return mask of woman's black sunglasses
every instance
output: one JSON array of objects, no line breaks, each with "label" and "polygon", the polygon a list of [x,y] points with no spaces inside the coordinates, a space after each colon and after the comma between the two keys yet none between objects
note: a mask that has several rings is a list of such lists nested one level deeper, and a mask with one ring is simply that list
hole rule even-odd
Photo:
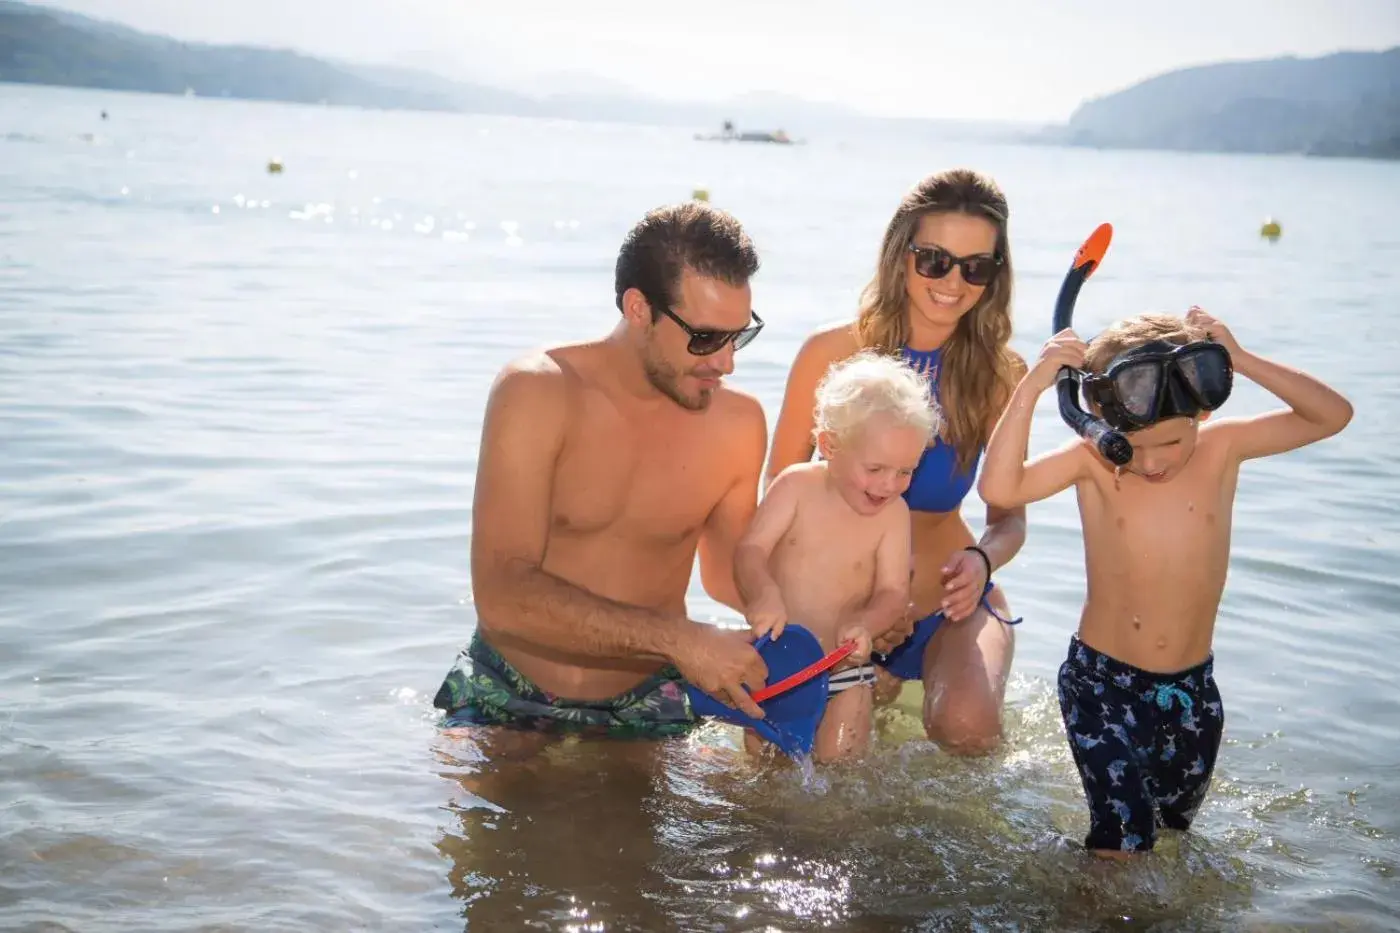
[{"label": "woman's black sunglasses", "polygon": [[917,274],[930,279],[940,279],[948,275],[955,265],[961,269],[963,280],[972,286],[985,286],[991,282],[1002,263],[1001,257],[993,254],[980,254],[963,257],[958,257],[939,247],[921,247],[912,243],[907,247],[914,255],[914,266]]},{"label": "woman's black sunglasses", "polygon": [[749,326],[738,330],[697,330],[668,308],[662,306],[662,312],[684,330],[689,337],[688,352],[695,356],[707,356],[719,351],[732,340],[736,352],[751,342],[763,328],[764,322],[756,312],[750,312],[753,323]]}]

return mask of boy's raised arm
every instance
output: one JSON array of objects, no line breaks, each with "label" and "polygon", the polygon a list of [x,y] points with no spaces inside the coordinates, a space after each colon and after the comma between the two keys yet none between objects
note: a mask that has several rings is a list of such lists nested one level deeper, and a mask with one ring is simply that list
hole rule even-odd
[{"label": "boy's raised arm", "polygon": [[1188,322],[1204,327],[1209,336],[1229,351],[1236,372],[1247,377],[1282,400],[1290,408],[1248,417],[1222,419],[1214,429],[1227,433],[1231,450],[1239,460],[1263,457],[1285,452],[1319,441],[1340,432],[1349,423],[1354,409],[1345,397],[1309,374],[1266,359],[1242,349],[1228,329],[1217,320],[1198,308],[1193,308],[1187,317]]},{"label": "boy's raised arm", "polygon": [[1018,383],[989,440],[978,488],[979,494],[988,505],[1010,509],[1047,498],[1069,487],[1084,473],[1086,451],[1077,437],[1057,449],[1027,461],[1030,428],[1037,398],[1053,383],[1061,365],[1080,366],[1084,361],[1084,344],[1070,331],[1063,331],[1050,340],[1037,363]]},{"label": "boy's raised arm", "polygon": [[[1009,509],[1046,499],[1070,487],[1084,475],[1086,449],[1081,441],[1076,438],[1055,449],[1024,462],[1019,462],[1013,467],[1015,474],[1007,477],[993,476],[989,483],[992,472],[984,467],[983,477],[979,482],[979,494],[989,505]],[[988,452],[990,461],[991,447],[989,443]],[[1020,461],[1020,453],[1015,456]]]}]

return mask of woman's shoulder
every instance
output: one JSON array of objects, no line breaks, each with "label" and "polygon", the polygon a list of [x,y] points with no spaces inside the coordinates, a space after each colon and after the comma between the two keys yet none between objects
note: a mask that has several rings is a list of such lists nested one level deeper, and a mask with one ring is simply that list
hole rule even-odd
[{"label": "woman's shoulder", "polygon": [[819,326],[805,338],[799,350],[799,359],[818,361],[824,364],[830,364],[854,355],[861,347],[854,320],[849,319]]}]

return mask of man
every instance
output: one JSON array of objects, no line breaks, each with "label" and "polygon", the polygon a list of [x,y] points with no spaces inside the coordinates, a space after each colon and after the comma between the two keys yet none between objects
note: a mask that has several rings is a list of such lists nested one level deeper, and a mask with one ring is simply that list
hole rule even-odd
[{"label": "man", "polygon": [[747,632],[729,631],[687,619],[685,595],[698,549],[703,586],[715,600],[743,611],[733,576],[733,548],[754,513],[767,436],[765,416],[756,399],[721,385],[734,366],[734,353],[758,334],[763,322],[751,309],[750,280],[759,265],[753,244],[736,219],[706,204],[695,202],[650,211],[627,235],[616,263],[615,292],[621,319],[607,338],[526,355],[503,367],[488,395],[475,486],[471,580],[480,624],[434,699],[448,727],[507,725],[547,734],[561,731],[650,736],[679,735],[695,725],[680,678],[754,716],[763,714],[742,687],[761,687],[768,673]]}]

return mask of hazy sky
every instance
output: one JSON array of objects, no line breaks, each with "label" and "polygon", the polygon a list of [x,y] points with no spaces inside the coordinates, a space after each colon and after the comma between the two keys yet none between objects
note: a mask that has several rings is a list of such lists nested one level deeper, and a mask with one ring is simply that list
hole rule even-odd
[{"label": "hazy sky", "polygon": [[1289,54],[1312,56],[1342,49],[1378,49],[1400,45],[1400,0],[1176,0],[1172,4],[1103,0],[971,0],[955,4],[926,0],[705,0],[683,4],[664,0],[517,0],[487,3],[476,0],[37,0],[44,3],[187,39],[272,45],[355,60],[417,64],[454,77],[517,82],[545,72],[583,72],[661,97],[709,99],[751,91],[773,91],[846,104],[868,112],[909,116],[1039,121],[1061,121],[1085,98],[1117,90],[1145,77],[1184,65]]}]

